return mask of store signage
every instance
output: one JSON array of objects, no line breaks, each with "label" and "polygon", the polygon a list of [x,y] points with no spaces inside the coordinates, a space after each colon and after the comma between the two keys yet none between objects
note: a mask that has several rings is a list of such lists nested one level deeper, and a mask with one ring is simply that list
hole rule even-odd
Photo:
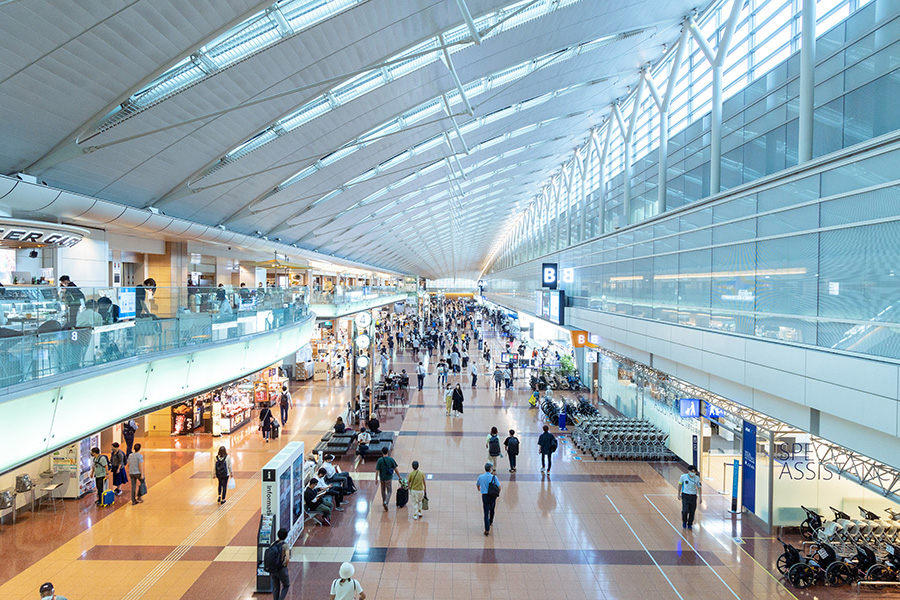
[{"label": "store signage", "polygon": [[575,330],[576,331],[571,331],[571,335],[572,345],[575,348],[583,348],[588,342],[588,332]]},{"label": "store signage", "polygon": [[136,317],[136,291],[134,287],[123,287],[118,290],[119,319],[131,319]]},{"label": "store signage", "polygon": [[591,364],[598,362],[598,352],[592,350],[588,350],[585,355],[586,363]]},{"label": "store signage", "polygon": [[72,247],[78,244],[88,232],[84,229],[59,225],[37,221],[13,219],[0,219],[0,241],[16,244],[29,244],[62,247]]},{"label": "store signage", "polygon": [[727,413],[722,409],[712,404],[707,401],[704,401],[705,415],[707,418],[714,419],[724,417]]},{"label": "store signage", "polygon": [[699,399],[687,399],[683,398],[679,400],[679,413],[681,418],[696,418],[700,416],[700,412]]},{"label": "store signage", "polygon": [[553,289],[556,290],[558,283],[558,263],[542,263],[542,287]]},{"label": "store signage", "polygon": [[743,454],[742,477],[742,506],[746,507],[749,512],[755,513],[756,469],[757,426],[744,420],[743,425],[743,439],[742,444]]}]

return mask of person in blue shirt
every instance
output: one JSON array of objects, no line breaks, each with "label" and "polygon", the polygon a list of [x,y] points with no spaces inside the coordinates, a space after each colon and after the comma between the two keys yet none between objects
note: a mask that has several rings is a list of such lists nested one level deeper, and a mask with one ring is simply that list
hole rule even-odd
[{"label": "person in blue shirt", "polygon": [[485,472],[480,475],[476,481],[476,486],[479,490],[481,494],[484,514],[484,535],[488,537],[494,517],[496,501],[496,497],[489,494],[489,486],[493,481],[500,489],[500,483],[493,471],[494,467],[492,463],[488,462],[484,467]]},{"label": "person in blue shirt", "polygon": [[682,475],[679,481],[678,488],[678,497],[682,502],[682,515],[683,527],[691,531],[693,523],[696,509],[698,504],[702,502],[701,493],[702,483],[696,467],[692,465],[688,467],[688,473]]}]

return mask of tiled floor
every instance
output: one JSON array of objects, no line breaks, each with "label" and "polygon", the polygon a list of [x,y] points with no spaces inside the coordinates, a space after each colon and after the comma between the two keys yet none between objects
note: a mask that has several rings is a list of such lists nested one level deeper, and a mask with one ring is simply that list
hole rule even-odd
[{"label": "tiled floor", "polygon": [[[388,409],[381,415],[382,429],[400,431],[394,454],[404,474],[415,459],[433,478],[427,481],[431,508],[421,521],[413,521],[409,507],[383,512],[371,461],[356,467],[348,456],[341,464],[356,474],[359,489],[341,514],[336,512],[333,527],[308,527],[295,547],[290,572],[293,581],[288,598],[325,598],[341,561],[352,560],[368,598],[453,599],[647,599],[850,597],[850,589],[816,588],[805,593],[785,587],[772,566],[781,546],[729,515],[723,500],[713,495],[702,507],[694,532],[685,532],[678,525],[680,507],[672,484],[682,472],[677,464],[581,460],[568,441],[560,445],[551,478],[541,475],[535,441],[541,424],[537,410],[529,407],[523,381],[515,390],[496,392],[486,376],[474,390],[466,377],[455,376],[466,394],[465,416],[457,419],[446,417],[435,376],[428,376],[424,392],[411,391],[409,407]],[[41,583],[50,579],[69,600],[242,599],[255,597],[254,541],[259,512],[259,469],[287,441],[302,440],[311,448],[331,425],[350,395],[345,381],[294,384],[295,409],[278,442],[264,445],[254,426],[215,440],[207,436],[144,439],[150,492],[144,505],[132,506],[124,494],[112,509],[96,509],[92,497],[67,502],[59,513],[23,514],[15,526],[3,525],[0,538],[0,600],[34,599]],[[491,537],[482,535],[480,497],[473,484],[487,457],[483,439],[490,427],[519,430],[523,451],[517,473],[509,474],[505,457],[497,469],[503,488]],[[235,462],[237,486],[224,507],[216,507],[211,459],[219,444],[226,445]],[[395,357],[394,368],[413,372],[415,360],[409,353]]]}]

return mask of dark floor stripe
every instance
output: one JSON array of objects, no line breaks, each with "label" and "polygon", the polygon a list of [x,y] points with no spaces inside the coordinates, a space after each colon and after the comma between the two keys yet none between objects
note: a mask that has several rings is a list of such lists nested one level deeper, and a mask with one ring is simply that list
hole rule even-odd
[{"label": "dark floor stripe", "polygon": [[[645,483],[640,476],[632,474],[552,474],[551,481],[560,482],[599,483]],[[546,475],[538,473],[516,473],[512,474],[503,474],[501,478],[510,482],[538,482],[546,479]],[[479,474],[473,473],[434,473],[432,478],[436,481],[474,481]]]},{"label": "dark floor stripe", "polygon": [[[175,548],[174,546],[97,545],[86,551],[78,558],[82,560],[98,560],[111,561],[115,560],[136,561],[153,561],[160,562],[170,555]],[[185,561],[213,561],[223,550],[225,546],[193,546],[179,559]]]},{"label": "dark floor stripe", "polygon": [[[416,548],[371,548],[355,551],[351,562],[425,563],[504,564],[579,564],[602,565],[653,565],[652,559],[642,550],[594,550],[512,549]],[[652,556],[660,566],[703,566],[705,562],[693,551],[673,551],[651,551]],[[710,566],[721,566],[722,562],[713,554],[704,552],[702,556]]]},{"label": "dark floor stripe", "polygon": [[[398,436],[433,436],[456,437],[475,437],[486,438],[487,432],[439,431],[399,431]],[[541,432],[527,432],[521,433],[517,432],[516,437],[538,437]],[[501,438],[506,435],[506,432],[501,432]]]}]

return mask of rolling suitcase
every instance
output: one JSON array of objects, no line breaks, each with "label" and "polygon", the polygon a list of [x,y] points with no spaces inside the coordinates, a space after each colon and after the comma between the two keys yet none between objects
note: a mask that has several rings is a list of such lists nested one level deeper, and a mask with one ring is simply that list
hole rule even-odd
[{"label": "rolling suitcase", "polygon": [[396,504],[398,508],[403,508],[408,502],[409,496],[409,492],[408,488],[402,486],[397,490],[396,497]]},{"label": "rolling suitcase", "polygon": [[107,507],[112,505],[115,501],[115,494],[113,490],[106,490],[102,496],[102,500],[101,507]]},{"label": "rolling suitcase", "polygon": [[271,433],[270,437],[273,441],[279,438],[280,428],[280,426],[276,420],[272,424],[271,429]]}]

